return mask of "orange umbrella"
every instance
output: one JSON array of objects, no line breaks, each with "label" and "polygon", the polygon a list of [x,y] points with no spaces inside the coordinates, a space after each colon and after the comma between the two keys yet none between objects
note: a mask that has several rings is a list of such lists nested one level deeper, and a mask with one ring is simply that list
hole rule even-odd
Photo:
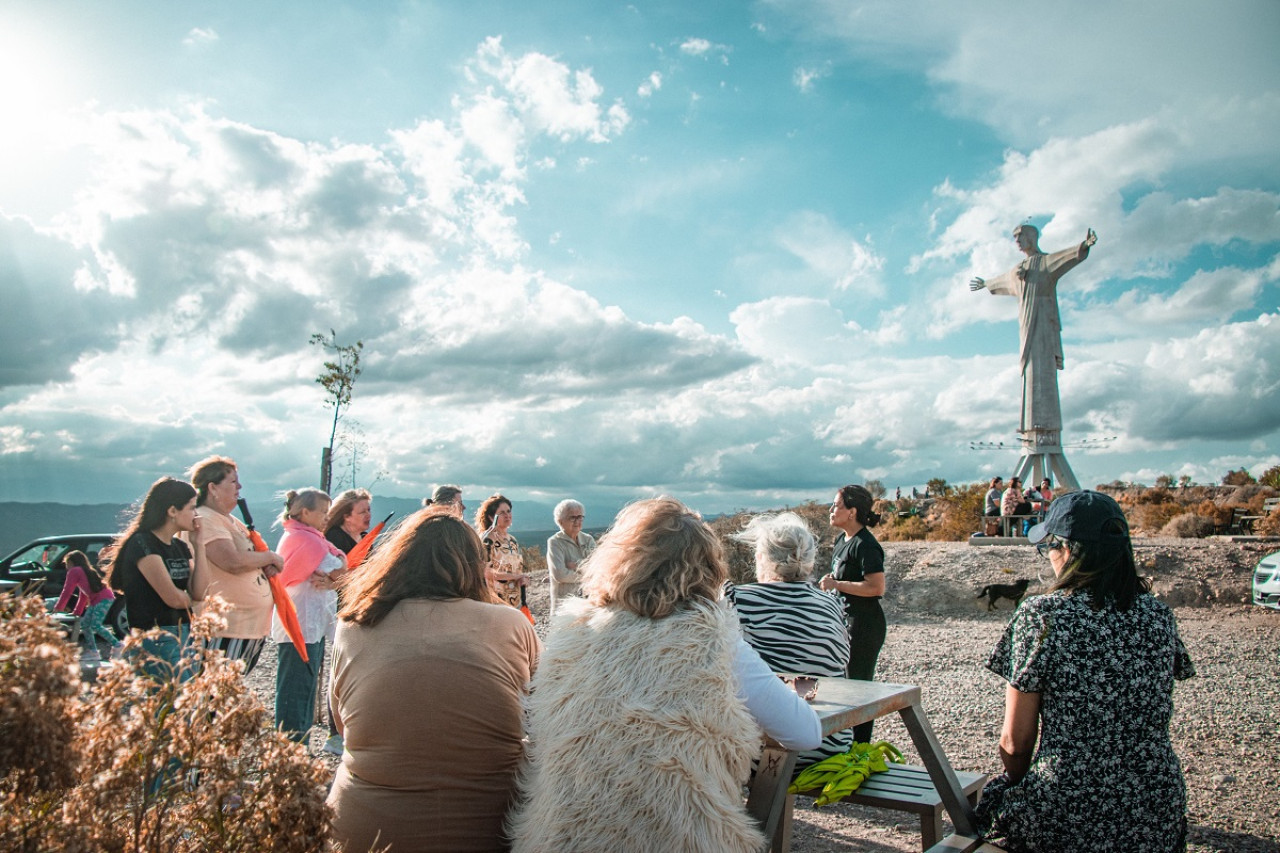
[{"label": "orange umbrella", "polygon": [[367,533],[362,538],[347,555],[347,569],[354,569],[361,565],[366,558],[374,542],[394,513],[390,513],[386,518]]},{"label": "orange umbrella", "polygon": [[523,584],[520,588],[521,596],[521,603],[520,610],[528,619],[531,624],[536,624],[535,619],[527,603],[526,588]]},{"label": "orange umbrella", "polygon": [[[295,605],[277,576],[271,576],[267,578],[275,606],[282,624],[294,647],[303,661],[309,663],[305,642],[298,618]],[[246,525],[255,551],[261,552],[270,550],[261,536],[256,531],[245,499],[241,498],[237,502]]]}]

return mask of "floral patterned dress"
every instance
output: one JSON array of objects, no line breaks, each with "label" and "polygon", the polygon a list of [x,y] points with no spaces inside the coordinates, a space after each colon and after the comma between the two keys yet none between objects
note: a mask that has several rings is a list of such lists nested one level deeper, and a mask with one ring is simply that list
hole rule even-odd
[{"label": "floral patterned dress", "polygon": [[986,665],[1020,691],[1041,693],[1039,745],[1027,775],[1015,785],[1001,774],[986,785],[978,809],[979,826],[988,840],[1012,852],[1085,851],[1143,853],[1186,849],[1186,792],[1180,765],[1169,738],[1173,681],[1194,675],[1194,667],[1180,638],[1172,611],[1149,594],[1140,595],[1126,612],[1109,605],[1093,611],[1089,591],[1056,592],[1027,599],[1017,611]]}]

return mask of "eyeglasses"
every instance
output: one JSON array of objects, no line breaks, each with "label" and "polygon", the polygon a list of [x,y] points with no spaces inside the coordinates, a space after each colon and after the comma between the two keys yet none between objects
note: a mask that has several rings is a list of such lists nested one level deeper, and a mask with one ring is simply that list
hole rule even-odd
[{"label": "eyeglasses", "polygon": [[1038,554],[1042,557],[1047,557],[1049,552],[1062,549],[1066,546],[1063,541],[1056,539],[1050,539],[1035,546]]},{"label": "eyeglasses", "polygon": [[584,520],[584,515],[579,514],[577,515],[569,515],[565,517],[565,521],[580,521]]}]

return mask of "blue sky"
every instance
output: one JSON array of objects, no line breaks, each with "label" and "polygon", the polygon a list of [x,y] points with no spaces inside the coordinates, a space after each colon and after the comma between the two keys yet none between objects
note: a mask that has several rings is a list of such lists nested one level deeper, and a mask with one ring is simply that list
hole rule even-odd
[{"label": "blue sky", "polygon": [[0,290],[7,332],[0,363],[0,500],[127,501],[210,452],[234,456],[251,496],[312,483],[328,428],[312,332],[365,341],[365,366],[350,414],[363,450],[355,481],[387,496],[419,497],[440,481],[541,503],[572,495],[608,511],[635,497],[671,492],[708,513],[826,499],[838,484],[872,478],[906,489],[936,476],[961,483],[1012,472],[1018,453],[973,452],[970,441],[1017,443],[1018,395],[1016,305],[966,288],[972,275],[994,276],[1019,260],[1009,232],[1029,219],[1051,252],[1098,231],[1094,254],[1061,284],[1066,369],[1060,376],[1067,443],[1116,438],[1068,455],[1082,483],[1187,475],[1206,483],[1241,465],[1258,473],[1280,462],[1280,8],[1267,0],[1229,4],[1116,2],[1005,10],[973,2],[567,3],[7,2],[0,6]]}]

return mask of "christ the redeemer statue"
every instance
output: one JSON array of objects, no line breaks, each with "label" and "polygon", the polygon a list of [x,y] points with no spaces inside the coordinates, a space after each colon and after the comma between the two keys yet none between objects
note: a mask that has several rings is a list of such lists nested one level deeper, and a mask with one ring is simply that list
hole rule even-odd
[{"label": "christ the redeemer statue", "polygon": [[1050,442],[1056,445],[1062,425],[1057,376],[1064,364],[1057,299],[1057,287],[1060,278],[1084,260],[1097,239],[1092,228],[1078,246],[1047,255],[1038,248],[1038,230],[1032,225],[1020,225],[1013,233],[1016,243],[1026,258],[1014,268],[990,281],[975,276],[970,283],[971,292],[985,288],[995,295],[1012,295],[1019,299],[1020,345],[1020,369],[1023,382],[1020,430],[1026,439],[1031,432],[1054,432]]}]

